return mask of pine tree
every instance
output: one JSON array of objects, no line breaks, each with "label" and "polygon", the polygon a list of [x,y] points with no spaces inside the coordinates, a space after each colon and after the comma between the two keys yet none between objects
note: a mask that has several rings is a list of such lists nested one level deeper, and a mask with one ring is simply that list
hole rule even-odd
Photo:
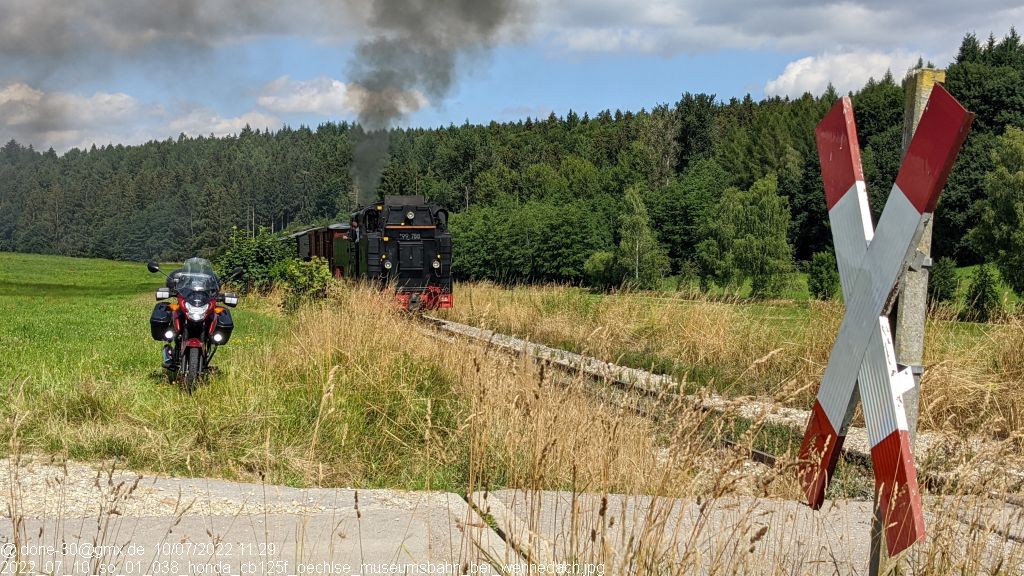
[{"label": "pine tree", "polygon": [[943,257],[938,259],[929,271],[928,286],[929,298],[934,302],[947,302],[955,299],[958,286],[955,261],[947,257]]},{"label": "pine tree", "polygon": [[840,286],[840,279],[834,254],[829,251],[815,253],[812,258],[808,272],[808,289],[813,297],[820,300],[828,300],[832,298],[838,293]]},{"label": "pine tree", "polygon": [[677,138],[679,150],[676,165],[676,170],[683,173],[694,161],[712,157],[715,148],[714,131],[715,94],[693,94],[687,91],[676,104],[675,113],[678,118],[678,134]]},{"label": "pine tree", "polygon": [[987,322],[997,314],[1000,308],[1000,298],[995,274],[988,263],[978,266],[973,275],[967,289],[964,313],[964,319],[977,322]]}]

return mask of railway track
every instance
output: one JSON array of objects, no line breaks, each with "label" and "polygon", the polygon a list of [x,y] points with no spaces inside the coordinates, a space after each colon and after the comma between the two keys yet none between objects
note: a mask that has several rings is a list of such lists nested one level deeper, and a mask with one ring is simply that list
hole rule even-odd
[{"label": "railway track", "polygon": [[[543,345],[495,332],[423,314],[420,319],[436,330],[435,334],[447,337],[463,337],[508,354],[525,355],[546,366],[574,376],[581,375],[593,381],[607,384],[620,392],[617,405],[626,405],[628,409],[642,416],[657,420],[660,416],[657,407],[679,401],[696,402],[705,410],[719,413],[734,412],[738,401],[715,395],[704,397],[683,393],[681,384],[671,377],[607,362],[591,357]],[[759,418],[771,424],[781,424],[794,429],[804,426],[802,420],[797,427],[796,421],[806,418],[806,412],[769,405],[765,402],[755,402],[744,410],[740,410],[740,416],[751,420]],[[733,439],[719,438],[719,442],[729,447],[747,452],[749,460],[771,467],[778,461],[779,457],[769,452],[741,444]],[[864,467],[871,457],[851,450],[846,455],[849,461]],[[631,402],[625,402],[621,394],[634,396]]]},{"label": "railway track", "polygon": [[[492,331],[422,314],[420,319],[432,328],[431,335],[455,341],[461,338],[513,355],[527,356],[537,362],[572,376],[582,375],[597,383],[608,383],[623,395],[646,398],[654,406],[680,399],[699,404],[704,410],[737,416],[752,421],[788,427],[792,433],[802,435],[809,416],[808,411],[781,406],[768,400],[744,398],[729,399],[718,395],[686,395],[684,384],[668,376],[606,362],[595,358],[543,345]],[[843,461],[857,470],[869,494],[873,487],[870,450],[866,430],[860,427],[850,427],[841,456]],[[1006,476],[1017,488],[1015,493],[988,491],[974,492],[979,496],[1008,507],[1003,513],[1018,518],[1024,509],[1024,498],[1019,493],[1024,484],[1024,471],[990,464],[989,470]],[[933,472],[919,469],[918,480],[932,493],[962,496],[961,479],[954,474]],[[1024,543],[1024,528],[1002,525],[997,521],[958,515],[958,521],[993,533],[1018,543]],[[773,468],[780,459],[777,455],[719,436],[717,442],[745,454],[750,461]],[[925,454],[948,439],[944,435],[933,432],[918,433],[917,455]],[[626,402],[621,395],[615,405],[624,406],[646,417],[658,418],[660,414],[639,402]]]},{"label": "railway track", "polygon": [[[630,401],[629,408],[647,417],[657,418],[657,412],[651,409],[652,403],[683,400],[697,404],[704,410],[736,416],[747,421],[785,427],[802,436],[810,411],[782,406],[770,400],[751,398],[729,398],[716,394],[686,395],[685,384],[669,376],[620,365],[496,332],[427,315],[420,315],[421,320],[429,325],[437,335],[449,338],[464,338],[506,353],[528,357],[549,367],[575,376],[581,375],[595,382],[606,383],[624,394],[647,399],[647,403]],[[843,456],[845,461],[869,474],[871,465],[870,447],[866,430],[861,427],[851,427],[844,443]],[[948,473],[922,471],[918,474],[923,484],[935,493],[954,492],[961,479]],[[917,454],[924,454],[951,441],[947,435],[934,432],[920,432],[917,438]],[[746,451],[750,460],[773,467],[780,456],[743,445],[725,437],[724,444]],[[1013,483],[1024,486],[1024,471],[993,466],[993,473],[1003,474]],[[1024,499],[1017,495],[992,495],[1007,503],[1024,507]],[[975,453],[981,452],[983,440],[969,439],[969,449]]]}]

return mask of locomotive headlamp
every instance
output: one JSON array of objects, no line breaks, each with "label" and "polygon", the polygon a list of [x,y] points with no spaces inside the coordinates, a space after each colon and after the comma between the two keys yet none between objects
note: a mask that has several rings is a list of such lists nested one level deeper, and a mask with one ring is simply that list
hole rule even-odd
[{"label": "locomotive headlamp", "polygon": [[439,269],[441,266],[441,262],[438,260],[434,260],[432,263],[432,267],[435,269]]},{"label": "locomotive headlamp", "polygon": [[384,263],[384,268],[388,270],[392,269],[392,265],[391,261],[387,260],[385,260]]},{"label": "locomotive headlamp", "polygon": [[415,217],[415,212],[413,211],[408,211],[406,214],[406,218],[409,220],[413,220]]}]

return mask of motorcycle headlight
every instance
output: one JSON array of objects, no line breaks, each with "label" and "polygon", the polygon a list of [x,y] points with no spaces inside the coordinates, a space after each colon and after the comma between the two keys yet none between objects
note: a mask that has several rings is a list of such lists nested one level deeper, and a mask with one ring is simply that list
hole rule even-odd
[{"label": "motorcycle headlight", "polygon": [[415,217],[415,212],[411,211],[410,211],[406,213],[406,218],[409,220],[413,220]]},{"label": "motorcycle headlight", "polygon": [[432,263],[432,267],[435,269],[439,269],[441,267],[441,263],[440,261],[435,259]]},{"label": "motorcycle headlight", "polygon": [[187,317],[193,321],[200,321],[204,319],[208,310],[208,306],[204,304],[200,305],[196,305],[186,302],[185,304]]},{"label": "motorcycle headlight", "polygon": [[390,270],[392,267],[393,266],[390,260],[385,260],[383,265],[385,269]]}]

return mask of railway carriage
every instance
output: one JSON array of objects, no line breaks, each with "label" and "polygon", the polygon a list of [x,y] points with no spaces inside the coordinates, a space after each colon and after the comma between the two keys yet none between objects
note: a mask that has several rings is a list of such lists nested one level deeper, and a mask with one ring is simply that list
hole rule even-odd
[{"label": "railway carriage", "polygon": [[320,257],[326,260],[335,278],[360,278],[379,283],[383,287],[394,285],[398,303],[408,310],[450,308],[453,303],[451,285],[451,238],[447,227],[448,213],[443,208],[427,202],[423,196],[387,196],[383,201],[354,212],[349,223],[339,223],[294,234],[298,257],[305,260]]}]

